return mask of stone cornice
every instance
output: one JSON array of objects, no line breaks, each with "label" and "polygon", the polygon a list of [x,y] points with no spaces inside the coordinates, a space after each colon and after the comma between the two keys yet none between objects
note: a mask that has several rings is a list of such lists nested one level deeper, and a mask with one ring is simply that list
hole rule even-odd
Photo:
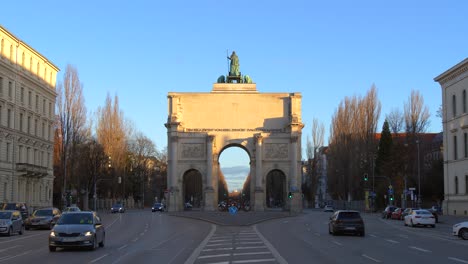
[{"label": "stone cornice", "polygon": [[445,88],[462,79],[468,77],[468,58],[464,59],[464,60],[452,67],[448,70],[438,76],[434,78],[434,81],[439,82],[440,85],[444,88]]}]

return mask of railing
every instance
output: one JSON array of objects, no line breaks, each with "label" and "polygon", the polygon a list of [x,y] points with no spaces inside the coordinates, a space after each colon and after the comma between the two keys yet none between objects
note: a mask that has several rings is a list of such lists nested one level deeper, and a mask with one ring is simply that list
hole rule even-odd
[{"label": "railing", "polygon": [[47,167],[40,166],[32,164],[26,163],[16,163],[16,170],[19,172],[24,172],[25,174],[25,176],[32,177],[37,177],[39,178],[47,176]]}]

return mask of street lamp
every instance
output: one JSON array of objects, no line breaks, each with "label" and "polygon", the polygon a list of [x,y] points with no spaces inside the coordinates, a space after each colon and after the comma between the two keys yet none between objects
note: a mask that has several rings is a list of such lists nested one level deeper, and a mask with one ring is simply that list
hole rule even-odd
[{"label": "street lamp", "polygon": [[418,162],[417,166],[418,172],[418,206],[421,207],[421,186],[420,169],[420,146],[419,148],[420,142],[418,138],[417,141],[416,139],[418,157],[417,158]]}]

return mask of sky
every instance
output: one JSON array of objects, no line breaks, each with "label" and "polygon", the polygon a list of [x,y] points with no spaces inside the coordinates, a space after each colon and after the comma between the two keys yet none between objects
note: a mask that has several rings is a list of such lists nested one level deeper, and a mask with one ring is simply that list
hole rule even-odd
[{"label": "sky", "polygon": [[[391,1],[326,1],[300,0],[280,1],[274,0],[204,1],[110,0],[92,1],[27,0],[2,2],[0,24],[63,70],[57,75],[60,82],[67,64],[77,67],[82,82],[87,111],[93,112],[104,105],[106,96],[118,96],[121,109],[127,119],[131,120],[137,129],[154,141],[159,150],[167,146],[167,132],[164,124],[167,120],[167,92],[209,92],[219,76],[227,73],[226,51],[236,51],[239,58],[241,72],[250,76],[256,84],[258,92],[298,92],[302,94],[303,154],[305,158],[305,142],[310,135],[312,119],[317,118],[325,127],[325,146],[328,141],[331,119],[340,102],[346,97],[363,96],[375,84],[382,107],[378,129],[380,133],[385,115],[395,108],[402,110],[412,91],[417,90],[422,94],[431,114],[430,123],[427,132],[442,132],[442,123],[435,113],[441,104],[441,87],[432,79],[467,57],[468,29],[468,1],[397,0]],[[248,166],[248,155],[237,148],[220,163],[231,171],[235,168]],[[230,175],[224,173],[230,185]]]}]

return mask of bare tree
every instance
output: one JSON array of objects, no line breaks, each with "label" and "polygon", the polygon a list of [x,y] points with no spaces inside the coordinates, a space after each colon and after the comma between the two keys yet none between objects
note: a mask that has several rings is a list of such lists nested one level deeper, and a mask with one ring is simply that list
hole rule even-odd
[{"label": "bare tree", "polygon": [[391,111],[386,117],[386,119],[389,125],[390,129],[392,133],[396,134],[402,131],[403,126],[404,122],[404,117],[402,112],[397,108],[395,108],[391,110]]},{"label": "bare tree", "polygon": [[430,123],[429,119],[430,117],[430,113],[428,107],[424,105],[424,100],[422,95],[417,91],[413,90],[409,98],[407,103],[405,103],[404,108],[404,112],[406,132],[412,135],[416,135],[425,132]]},{"label": "bare tree", "polygon": [[69,163],[75,159],[69,157],[72,157],[76,155],[76,146],[85,140],[87,131],[86,126],[86,109],[82,92],[83,87],[80,81],[78,72],[76,68],[68,64],[62,81],[57,86],[57,101],[58,117],[56,139],[59,148],[58,148],[60,160],[60,172],[62,179],[62,184],[61,197],[64,198],[64,193],[67,187],[67,183]]}]

